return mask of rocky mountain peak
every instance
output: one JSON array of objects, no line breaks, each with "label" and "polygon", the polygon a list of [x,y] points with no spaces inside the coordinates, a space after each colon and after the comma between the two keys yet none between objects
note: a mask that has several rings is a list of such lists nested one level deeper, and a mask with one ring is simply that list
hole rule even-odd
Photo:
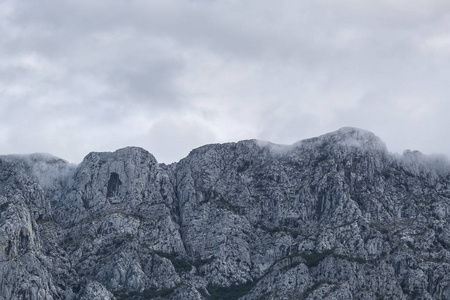
[{"label": "rocky mountain peak", "polygon": [[321,147],[326,147],[333,151],[333,148],[338,147],[342,148],[358,150],[366,152],[368,151],[385,152],[387,153],[387,148],[384,142],[378,137],[373,133],[369,131],[357,128],[349,127],[343,127],[336,131],[325,134],[318,137],[305,140],[298,142],[296,145],[310,144]]},{"label": "rocky mountain peak", "polygon": [[98,163],[102,164],[105,162],[132,160],[145,160],[152,164],[156,164],[157,162],[154,156],[146,150],[142,148],[138,147],[133,147],[128,147],[122,148],[112,152],[91,152],[86,156],[81,164],[98,164]]}]

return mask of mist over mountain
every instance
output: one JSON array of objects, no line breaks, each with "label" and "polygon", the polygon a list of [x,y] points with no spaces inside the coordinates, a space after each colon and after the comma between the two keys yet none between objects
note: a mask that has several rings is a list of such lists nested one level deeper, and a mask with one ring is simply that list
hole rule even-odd
[{"label": "mist over mountain", "polygon": [[158,163],[152,154],[141,148],[129,147],[112,152],[92,152],[77,166],[62,159],[44,154],[0,156],[0,299],[237,299],[450,299],[450,164],[445,156],[428,156],[416,151],[405,151],[402,155],[390,153],[383,142],[373,133],[358,128],[342,128],[337,131],[290,145],[280,145],[254,140],[208,145],[192,150],[186,158],[169,165]]}]

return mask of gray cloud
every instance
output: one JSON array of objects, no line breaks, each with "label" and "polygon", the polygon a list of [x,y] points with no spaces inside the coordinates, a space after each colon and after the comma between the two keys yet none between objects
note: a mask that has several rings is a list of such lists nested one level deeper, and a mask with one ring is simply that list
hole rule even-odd
[{"label": "gray cloud", "polygon": [[141,146],[154,153],[159,160],[170,162],[180,159],[194,147],[207,143],[256,138],[281,143],[290,143],[345,126],[355,126],[371,130],[384,139],[389,149],[400,152],[405,148],[416,148],[428,153],[435,152],[450,154],[450,143],[441,137],[449,134],[450,124],[445,113],[450,108],[447,100],[450,57],[449,12],[450,4],[444,0],[417,1],[412,5],[405,1],[388,1],[362,2],[353,0],[287,1],[163,1],[110,1],[106,4],[92,1],[5,1],[0,4],[0,140],[4,153],[49,152],[73,162],[79,162],[88,151],[112,150],[129,145]]}]

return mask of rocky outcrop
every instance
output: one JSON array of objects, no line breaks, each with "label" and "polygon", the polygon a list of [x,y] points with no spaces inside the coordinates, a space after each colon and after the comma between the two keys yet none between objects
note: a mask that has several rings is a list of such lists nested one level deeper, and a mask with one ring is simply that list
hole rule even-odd
[{"label": "rocky outcrop", "polygon": [[424,155],[416,151],[407,151],[402,155],[389,153],[381,140],[370,132],[353,128],[343,128],[335,132],[287,146],[252,140],[235,143],[207,145],[194,150],[178,163],[169,165],[159,164],[151,154],[141,148],[129,147],[110,153],[90,153],[78,167],[50,155],[0,156],[0,299],[133,299],[450,299],[450,166],[445,157]]}]

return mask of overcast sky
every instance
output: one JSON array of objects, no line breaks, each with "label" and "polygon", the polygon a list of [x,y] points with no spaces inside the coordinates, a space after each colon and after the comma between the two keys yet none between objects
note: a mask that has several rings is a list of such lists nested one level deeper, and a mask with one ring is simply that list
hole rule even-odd
[{"label": "overcast sky", "polygon": [[91,1],[0,0],[0,154],[46,152],[78,164],[90,151],[110,151],[130,145],[143,147],[155,155],[158,161],[170,163],[186,156],[190,150],[205,144],[254,138],[278,143],[287,144],[349,126],[370,130],[384,140],[389,150],[400,153],[407,149],[417,149],[425,153],[450,153],[450,0],[318,0],[314,1],[282,0],[229,0]]}]

